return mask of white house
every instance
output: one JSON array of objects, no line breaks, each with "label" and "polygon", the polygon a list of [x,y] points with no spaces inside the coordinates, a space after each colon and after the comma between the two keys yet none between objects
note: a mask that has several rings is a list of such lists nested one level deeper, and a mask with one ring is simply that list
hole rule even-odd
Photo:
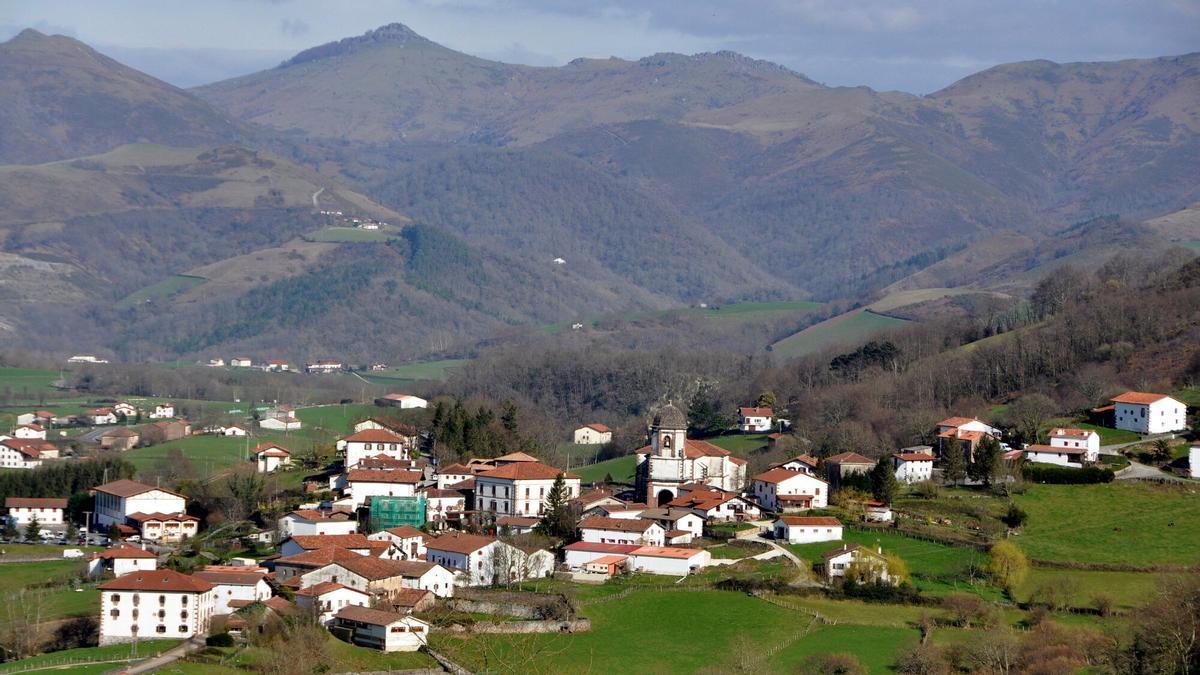
[{"label": "white house", "polygon": [[266,580],[266,569],[255,567],[207,566],[193,573],[193,577],[207,582],[212,585],[213,608],[214,614],[228,614],[233,612],[238,605],[256,602],[264,602],[272,596],[272,591]]},{"label": "white house", "polygon": [[426,551],[425,539],[427,535],[420,530],[409,525],[398,526],[369,534],[368,539],[374,541],[390,542],[401,554],[401,559],[410,560],[424,560]]},{"label": "white house", "polygon": [[285,413],[280,413],[264,416],[259,422],[259,426],[264,429],[278,431],[294,431],[302,428],[302,422],[293,412],[289,411]]},{"label": "white house", "polygon": [[87,573],[89,577],[98,577],[110,572],[117,578],[132,572],[156,570],[157,566],[157,555],[153,553],[137,547],[126,544],[121,544],[93,554],[88,562]]},{"label": "white house", "polygon": [[306,364],[305,371],[311,374],[328,374],[342,371],[344,367],[341,362],[329,360],[322,360]]},{"label": "white house", "polygon": [[101,408],[93,409],[88,412],[88,417],[93,425],[100,425],[117,424],[118,418],[113,409],[108,407]]},{"label": "white house", "polygon": [[1088,451],[1084,448],[1060,447],[1042,444],[1032,444],[1024,447],[1024,456],[1027,461],[1036,463],[1053,464],[1073,468],[1082,468]]},{"label": "white house", "polygon": [[207,633],[214,611],[214,601],[211,584],[203,580],[168,569],[132,572],[100,585],[101,601],[99,645],[107,645],[128,642],[138,639],[182,639]]},{"label": "white house", "polygon": [[580,476],[537,462],[522,461],[509,463],[476,475],[475,510],[498,515],[542,516],[544,512],[546,499],[559,475],[563,477],[566,491],[564,502],[580,496]]},{"label": "white house", "polygon": [[1153,434],[1173,432],[1187,429],[1186,404],[1164,394],[1136,392],[1130,391],[1113,398],[1114,410],[1114,421],[1116,428],[1144,434]]},{"label": "white house", "polygon": [[739,430],[743,433],[757,433],[770,431],[773,427],[772,422],[774,415],[773,409],[769,407],[739,407]]},{"label": "white house", "polygon": [[376,399],[377,405],[395,407],[403,409],[428,408],[428,401],[422,398],[416,396],[404,394],[396,394],[392,393]]},{"label": "white house", "polygon": [[707,521],[720,522],[755,520],[761,515],[761,509],[750,501],[734,493],[713,489],[692,490],[686,494],[669,502],[668,507],[691,511]]},{"label": "white house", "polygon": [[46,440],[46,429],[40,425],[35,423],[16,426],[11,433],[14,438],[25,440]]},{"label": "white house", "polygon": [[864,516],[867,521],[878,522],[891,522],[895,517],[889,505],[879,501],[868,501],[864,503]]},{"label": "white house", "polygon": [[302,589],[295,593],[295,600],[298,607],[308,610],[316,614],[320,623],[328,626],[333,620],[333,616],[344,607],[352,606],[369,607],[372,600],[371,595],[364,591],[333,582],[322,582]]},{"label": "white house", "polygon": [[175,513],[142,513],[138,512],[130,514],[127,519],[128,524],[136,527],[140,536],[145,540],[166,542],[171,543],[180,542],[196,535],[199,527],[199,518],[181,512]]},{"label": "white house", "polygon": [[641,546],[629,544],[610,544],[579,541],[563,547],[564,561],[568,568],[572,570],[583,570],[587,564],[595,560],[609,556],[617,555],[626,557]]},{"label": "white house", "polygon": [[248,435],[248,430],[242,426],[236,425],[232,425],[219,428],[219,434],[228,437],[244,437]]},{"label": "white house", "polygon": [[120,401],[113,405],[112,407],[115,413],[120,417],[133,418],[138,414],[138,408],[132,403],[125,401]]},{"label": "white house", "polygon": [[332,626],[351,631],[351,640],[355,645],[377,649],[385,652],[416,651],[428,643],[430,624],[411,615],[406,615],[354,605],[343,606],[333,615]]},{"label": "white house", "polygon": [[599,423],[591,423],[575,429],[573,433],[573,443],[579,445],[590,445],[605,444],[611,442],[612,438],[612,432],[610,428],[603,424]]},{"label": "white house", "polygon": [[278,528],[281,540],[294,535],[332,535],[357,533],[358,523],[349,515],[343,512],[324,511],[313,509],[301,509],[290,512],[279,519]]},{"label": "white house", "polygon": [[828,483],[805,472],[776,468],[757,475],[753,478],[751,492],[753,496],[765,510],[780,512],[825,507],[828,503]]},{"label": "white house", "polygon": [[1101,439],[1097,431],[1072,428],[1065,428],[1057,427],[1051,429],[1049,435],[1049,446],[1085,450],[1083,461],[1093,463],[1099,460]]},{"label": "white house", "polygon": [[109,360],[100,358],[91,354],[81,354],[79,355],[74,355],[68,358],[68,363],[106,364],[109,363]]},{"label": "white house", "polygon": [[356,556],[342,559],[303,575],[302,586],[328,581],[338,583],[383,597],[387,597],[404,589],[417,589],[429,591],[440,597],[453,597],[456,576],[454,572],[440,564],[423,560],[388,560],[367,556]]},{"label": "white house", "polygon": [[371,543],[365,535],[357,533],[342,534],[304,535],[295,534],[282,541],[279,547],[280,555],[285,557],[297,555],[307,551],[313,551],[330,548],[341,548],[360,555],[367,555],[372,548]]},{"label": "white house", "polygon": [[133,514],[180,514],[186,511],[186,497],[172,491],[142,484],[131,480],[122,479],[98,486],[93,489],[95,497],[95,507],[94,520],[99,526],[124,525]]},{"label": "white house", "polygon": [[710,551],[699,549],[665,547],[640,546],[628,555],[629,561],[627,566],[630,571],[677,576],[684,576],[698,571],[711,563]]},{"label": "white house", "polygon": [[544,550],[527,551],[496,539],[457,532],[450,532],[427,541],[426,559],[452,570],[461,575],[465,584],[471,586],[483,586],[530,578],[549,576],[553,572],[554,559],[552,554]]},{"label": "white house", "polygon": [[582,541],[592,543],[600,543],[663,546],[665,537],[666,528],[654,520],[632,519],[622,519],[595,516],[582,519],[579,523],[579,530]]},{"label": "white house", "polygon": [[1189,452],[1189,473],[1191,478],[1200,478],[1200,446],[1191,446]]},{"label": "white house", "polygon": [[39,449],[28,442],[17,439],[0,440],[0,468],[11,469],[33,469],[42,465],[43,455]]},{"label": "white house", "polygon": [[283,466],[291,466],[291,452],[279,444],[263,443],[254,448],[252,452],[252,460],[255,464],[258,473],[270,473]]},{"label": "white house", "polygon": [[901,483],[912,484],[931,480],[935,458],[931,453],[932,448],[928,446],[920,446],[912,448],[907,448],[893,455],[892,461],[896,479]]},{"label": "white house", "polygon": [[371,457],[384,456],[395,459],[407,460],[411,459],[408,441],[404,438],[388,430],[380,429],[365,429],[340,439],[336,444],[336,449],[344,454],[344,464],[347,469],[354,468],[365,459]]},{"label": "white house", "polygon": [[785,515],[778,518],[773,524],[774,540],[797,544],[842,540],[843,534],[843,525],[837,518],[829,517],[815,517],[789,516]]},{"label": "white house", "polygon": [[693,537],[698,538],[703,535],[704,518],[688,509],[664,507],[649,508],[641,514],[640,519],[651,520],[659,523],[664,529],[664,545],[689,544]]},{"label": "white house", "polygon": [[209,367],[224,367],[226,364],[225,359],[218,357],[214,358],[210,358],[206,365]]},{"label": "white house", "polygon": [[448,465],[438,467],[435,476],[438,489],[447,489],[474,477],[477,472],[470,467],[459,463],[453,463]]},{"label": "white house", "polygon": [[67,500],[58,498],[36,498],[6,497],[4,503],[7,513],[7,517],[14,527],[21,528],[36,520],[41,526],[62,526],[64,522],[64,512],[67,506]]},{"label": "white house", "polygon": [[168,402],[164,402],[155,405],[154,409],[147,415],[152,419],[158,419],[175,418],[175,409],[172,403]]},{"label": "white house", "polygon": [[384,496],[407,497],[415,496],[417,486],[423,478],[423,473],[419,471],[395,470],[378,470],[352,469],[346,473],[349,494],[352,498],[354,507],[369,506],[373,496]]},{"label": "white house", "polygon": [[822,562],[817,564],[817,571],[829,581],[844,577],[851,566],[857,566],[863,571],[866,578],[884,583],[890,582],[890,575],[887,569],[887,565],[881,549],[873,549],[857,544],[845,544],[841,547],[827,552],[823,555]]},{"label": "white house", "polygon": [[251,358],[243,356],[237,356],[239,357],[234,357],[229,360],[229,365],[232,367],[245,367],[247,368],[252,367],[252,362]]},{"label": "white house", "polygon": [[535,517],[513,516],[501,516],[495,519],[495,524],[499,532],[507,532],[514,535],[527,534],[533,532],[541,521],[540,519]]},{"label": "white house", "polygon": [[18,414],[15,419],[15,423],[18,425],[24,425],[33,424],[38,421],[37,413],[26,413]]}]

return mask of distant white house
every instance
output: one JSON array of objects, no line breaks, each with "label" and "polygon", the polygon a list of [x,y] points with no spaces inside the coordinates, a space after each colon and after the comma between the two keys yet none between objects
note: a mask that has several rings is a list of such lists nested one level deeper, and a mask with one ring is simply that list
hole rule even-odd
[{"label": "distant white house", "polygon": [[1185,430],[1187,426],[1186,415],[1186,404],[1164,394],[1137,392],[1130,391],[1113,398],[1114,410],[1114,421],[1116,428],[1143,434],[1154,434]]},{"label": "distant white house", "polygon": [[344,369],[344,365],[340,362],[329,360],[322,360],[306,364],[305,371],[311,374],[327,374],[339,372]]},{"label": "distant white house", "polygon": [[594,543],[661,546],[664,542],[666,529],[660,524],[653,520],[637,518],[629,519],[595,516],[582,519],[578,524],[582,542]]},{"label": "distant white house", "polygon": [[822,508],[828,505],[828,483],[805,472],[776,468],[755,476],[752,480],[751,494],[764,509],[777,512],[783,512]]},{"label": "distant white house", "polygon": [[259,567],[231,566],[207,566],[193,573],[193,577],[211,583],[214,606],[214,614],[230,614],[239,607],[256,602],[264,602],[272,597],[272,591],[266,580],[267,570]]},{"label": "distant white house", "polygon": [[186,499],[183,495],[161,488],[149,486],[130,480],[122,479],[98,486],[93,489],[95,496],[95,522],[102,526],[125,524],[132,514],[183,514],[186,510]]},{"label": "distant white house", "polygon": [[1060,447],[1042,444],[1030,444],[1024,448],[1024,458],[1030,462],[1056,465],[1073,468],[1082,468],[1088,451],[1083,448]]},{"label": "distant white house", "polygon": [[611,442],[612,438],[612,430],[604,424],[598,423],[592,423],[580,427],[574,430],[573,435],[573,443],[579,445],[588,445],[605,444]]},{"label": "distant white house", "polygon": [[773,524],[774,540],[797,544],[841,540],[843,535],[843,525],[837,518],[829,517],[818,517],[788,516],[784,515],[778,518]]},{"label": "distant white house", "polygon": [[206,365],[209,367],[223,367],[227,364],[223,358],[210,358]]},{"label": "distant white house", "polygon": [[264,443],[257,446],[252,452],[252,461],[256,463],[256,468],[259,473],[270,473],[283,466],[291,466],[291,453],[285,448],[279,445],[270,443]]},{"label": "distant white house", "polygon": [[450,532],[427,541],[426,560],[452,570],[461,576],[461,585],[484,586],[532,578],[546,577],[552,573],[554,565],[554,555],[543,549],[528,551],[496,539],[457,532]]},{"label": "distant white house", "polygon": [[175,409],[172,403],[168,402],[163,402],[165,403],[156,404],[153,411],[150,412],[148,416],[152,419],[158,419],[175,418]]},{"label": "distant white house", "polygon": [[773,409],[768,407],[741,407],[739,410],[739,428],[742,433],[758,433],[772,430],[772,421],[774,414]]},{"label": "distant white house", "polygon": [[0,468],[11,469],[34,469],[42,465],[43,459],[48,458],[42,450],[34,446],[31,442],[19,439],[0,440]]},{"label": "distant white house", "polygon": [[376,404],[382,406],[389,406],[403,409],[428,408],[428,401],[422,398],[416,396],[405,394],[392,393],[383,396],[376,399]]},{"label": "distant white house", "polygon": [[64,498],[38,498],[6,497],[4,503],[8,519],[13,526],[19,528],[24,527],[34,520],[43,526],[60,526],[64,524],[64,514],[68,501]]},{"label": "distant white house", "polygon": [[333,582],[321,582],[295,592],[295,600],[298,607],[311,611],[317,615],[318,621],[324,625],[328,625],[333,622],[334,615],[343,608],[349,606],[369,607],[372,599],[368,592]]},{"label": "distant white house", "polygon": [[627,566],[630,571],[677,576],[683,576],[697,572],[711,563],[711,553],[704,549],[642,546],[629,553]]},{"label": "distant white house", "polygon": [[248,435],[248,430],[242,426],[236,425],[229,425],[231,426],[219,427],[218,430],[220,435],[228,437],[244,437]]},{"label": "distant white house", "polygon": [[242,356],[230,358],[229,365],[232,367],[252,367],[252,360],[248,357]]},{"label": "distant white house", "polygon": [[106,407],[91,409],[88,413],[88,417],[93,425],[101,425],[116,424],[118,420],[117,416],[112,408]]},{"label": "distant white house", "polygon": [[26,440],[46,440],[46,429],[40,425],[35,423],[19,425],[13,429],[12,435],[14,438]]},{"label": "distant white house", "polygon": [[354,605],[348,605],[336,612],[331,620],[333,626],[350,631],[352,644],[377,649],[385,652],[416,651],[428,643],[430,624],[410,615],[406,615]]},{"label": "distant white house", "polygon": [[99,364],[106,364],[110,362],[106,359],[103,359],[91,354],[83,354],[79,355],[74,355],[68,359],[68,363]]},{"label": "distant white house", "polygon": [[410,460],[409,440],[389,430],[374,428],[367,428],[340,439],[336,442],[335,447],[344,456],[344,466],[348,469],[356,467],[366,459],[382,456],[398,460]]},{"label": "distant white house", "polygon": [[857,544],[848,544],[823,554],[822,560],[817,566],[817,570],[828,582],[844,577],[851,566],[856,566],[864,572],[864,577],[870,580],[889,584],[891,580],[886,561],[881,549],[873,549]]},{"label": "distant white house", "polygon": [[111,572],[116,578],[135,571],[148,571],[157,569],[157,554],[126,544],[120,544],[91,555],[87,565],[87,576],[95,578]]},{"label": "distant white house", "polygon": [[931,480],[935,458],[931,453],[932,448],[928,446],[918,446],[911,448],[907,448],[898,453],[893,453],[893,467],[897,481],[908,484]]},{"label": "distant white house", "polygon": [[1099,460],[1101,439],[1097,431],[1072,428],[1054,428],[1050,430],[1049,439],[1051,447],[1084,450],[1082,460],[1086,463],[1093,463]]},{"label": "distant white house", "polygon": [[278,528],[281,540],[296,535],[304,536],[319,535],[340,535],[357,533],[358,523],[346,513],[340,512],[323,511],[312,509],[301,509],[290,512],[279,519]]},{"label": "distant white house", "polygon": [[121,401],[112,406],[114,411],[118,416],[129,417],[135,417],[138,412],[138,408],[131,403],[125,401]]},{"label": "distant white house", "polygon": [[277,408],[267,411],[259,422],[259,426],[264,429],[280,431],[292,431],[302,428],[302,422],[295,414],[294,410],[287,406],[279,406]]}]

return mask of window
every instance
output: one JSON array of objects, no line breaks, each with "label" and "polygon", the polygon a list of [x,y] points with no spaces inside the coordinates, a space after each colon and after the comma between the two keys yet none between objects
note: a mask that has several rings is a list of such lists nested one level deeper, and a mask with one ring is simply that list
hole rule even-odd
[{"label": "window", "polygon": [[110,612],[110,617],[115,618],[119,617],[120,613],[118,609],[112,609]]},{"label": "window", "polygon": [[160,595],[159,598],[159,604],[161,605],[165,605],[166,601],[166,596],[164,595]]},{"label": "window", "polygon": [[120,597],[122,597],[118,594],[112,594],[110,598],[110,601],[114,603],[118,603],[120,601]]},{"label": "window", "polygon": [[394,626],[390,629],[392,633],[402,633],[407,632],[407,629],[403,626]]},{"label": "window", "polygon": [[136,620],[139,616],[139,610],[135,608],[132,612],[132,618]]},{"label": "window", "polygon": [[188,611],[183,609],[180,613],[180,617],[181,619],[186,621],[188,618]]},{"label": "window", "polygon": [[156,632],[162,634],[166,633],[166,626],[161,624],[157,626],[156,627]]},{"label": "window", "polygon": [[185,625],[180,625],[178,628],[178,632],[181,633],[187,633],[189,628]]}]

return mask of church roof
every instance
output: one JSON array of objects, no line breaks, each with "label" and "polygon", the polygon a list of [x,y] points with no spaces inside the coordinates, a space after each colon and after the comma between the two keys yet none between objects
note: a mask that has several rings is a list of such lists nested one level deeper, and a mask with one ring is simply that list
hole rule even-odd
[{"label": "church roof", "polygon": [[676,429],[687,429],[687,419],[683,412],[669,402],[655,411],[652,420],[652,426],[659,428]]}]

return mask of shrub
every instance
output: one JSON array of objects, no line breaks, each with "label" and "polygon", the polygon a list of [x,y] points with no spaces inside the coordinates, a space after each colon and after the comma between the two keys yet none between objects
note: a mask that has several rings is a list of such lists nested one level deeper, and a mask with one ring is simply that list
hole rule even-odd
[{"label": "shrub", "polygon": [[1089,484],[1108,483],[1114,481],[1115,475],[1112,469],[1090,466],[1079,469],[1045,465],[1027,464],[1023,469],[1023,475],[1029,481],[1048,484]]},{"label": "shrub", "polygon": [[221,632],[207,637],[205,642],[207,646],[214,647],[232,647],[234,644],[234,638],[227,632]]}]

